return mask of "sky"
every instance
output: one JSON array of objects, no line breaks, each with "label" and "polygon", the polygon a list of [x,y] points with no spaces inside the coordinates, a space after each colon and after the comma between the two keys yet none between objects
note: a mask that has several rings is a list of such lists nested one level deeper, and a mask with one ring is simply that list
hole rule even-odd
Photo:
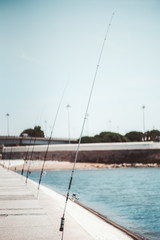
[{"label": "sky", "polygon": [[[19,135],[25,129],[40,125],[46,136],[50,136],[52,125],[55,124],[52,137],[61,138],[79,138],[94,77],[102,45],[112,14],[114,15],[106,41],[98,71],[94,87],[83,134],[93,136],[103,131],[117,132],[123,135],[131,131],[146,131],[156,129],[160,130],[160,0],[154,0],[44,0],[0,0],[0,103],[0,135]],[[64,94],[57,117],[57,110],[64,91]],[[69,108],[65,107],[69,104]]]}]

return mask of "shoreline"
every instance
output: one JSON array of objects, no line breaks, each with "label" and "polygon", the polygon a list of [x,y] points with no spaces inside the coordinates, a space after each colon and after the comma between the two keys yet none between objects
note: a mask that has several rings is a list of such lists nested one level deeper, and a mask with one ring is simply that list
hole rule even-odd
[{"label": "shoreline", "polygon": [[[86,144],[81,144],[79,150],[77,163],[81,163],[85,162],[88,164],[90,163],[99,164],[99,168],[103,167],[103,164],[107,164],[105,166],[106,169],[106,166],[114,168],[117,167],[141,167],[141,163],[145,167],[150,167],[154,166],[155,167],[160,166],[160,142],[156,143],[152,142],[145,142],[143,143],[134,142],[130,143],[108,143]],[[48,161],[56,161],[63,162],[67,161],[70,162],[74,162],[77,148],[77,144],[54,144],[50,145],[46,157],[46,145],[40,145],[34,146],[34,152],[32,145],[28,146],[4,147],[2,154],[2,159],[7,159],[21,160],[26,159],[29,153],[29,160],[32,155],[32,160],[42,161],[44,158]]]},{"label": "shoreline", "polygon": [[74,202],[83,208],[90,212],[96,216],[101,219],[108,224],[109,224],[116,228],[117,229],[118,229],[126,234],[130,237],[131,237],[135,240],[142,240],[143,238],[144,237],[139,235],[141,234],[136,233],[138,234],[136,234],[124,227],[120,225],[115,222],[114,222],[106,217],[100,213],[91,208],[88,207],[81,203],[77,201]]},{"label": "shoreline", "polygon": [[[156,168],[160,167],[160,164],[152,163],[144,164],[140,163],[128,164],[125,163],[121,164],[111,164],[95,163],[77,162],[76,165],[75,169],[78,170],[87,170],[102,169],[106,169],[125,168]],[[41,160],[39,160],[25,161],[25,163],[23,159],[19,160],[10,160],[4,159],[6,160],[0,160],[0,165],[10,169],[10,170],[17,171],[21,171],[23,167],[25,172],[26,171],[29,169],[29,171],[39,171],[41,170],[43,165],[43,161]],[[72,170],[73,166],[73,162],[59,161],[46,161],[44,166],[44,170],[56,170],[54,171],[61,170]]]},{"label": "shoreline", "polygon": [[[106,234],[106,230],[105,232],[103,228],[107,228],[113,233],[108,232],[107,236],[108,235],[112,234],[110,235],[115,239],[116,234],[121,235],[121,236],[123,240],[123,237],[127,239],[141,240],[144,238],[138,234],[136,234],[127,229],[120,225],[119,225],[93,209],[88,207],[76,200],[72,200],[70,196],[69,198],[68,205],[66,213],[71,215],[73,218],[77,219],[77,221],[88,233],[92,235],[93,230],[91,227],[91,230],[89,225],[93,226],[92,225],[87,223],[90,221],[95,223],[98,224],[94,226],[95,231],[96,235],[100,233],[96,231],[98,231],[101,224],[102,229],[101,230],[104,231],[105,236]],[[65,196],[48,187],[47,187],[42,184],[40,188],[42,192],[43,191],[52,198],[56,198],[58,200],[67,198]],[[29,179],[30,182],[37,186],[37,182],[34,181]],[[88,221],[88,222],[84,223],[84,214]],[[80,217],[77,217],[77,213],[78,215]],[[94,237],[92,236],[94,240],[95,239]]]},{"label": "shoreline", "polygon": [[[144,238],[135,234],[119,225],[95,211],[78,202],[78,204],[70,199],[69,198],[67,207],[65,225],[65,240],[69,239],[71,240],[76,239],[97,240],[95,239],[105,240],[109,240],[111,239],[116,240],[120,239],[125,240],[141,240]],[[7,176],[6,184],[8,184],[8,178],[10,182],[10,184],[14,182],[10,197],[17,196],[12,200],[17,202],[18,197],[20,197],[20,201],[33,201],[31,196],[35,198],[34,201],[38,200],[40,205],[44,210],[53,225],[52,230],[54,227],[55,234],[60,235],[59,229],[60,219],[63,212],[65,201],[65,196],[64,196],[49,188],[42,185],[40,186],[40,190],[37,190],[38,183],[32,180],[28,179],[27,187],[23,175],[4,169],[4,170],[0,168],[1,171],[5,172],[6,178]],[[17,195],[17,179],[22,180],[20,181],[25,183],[21,184],[20,187],[22,194],[19,195],[19,189]],[[71,231],[73,236],[73,232],[78,237],[71,238]],[[22,197],[29,194],[27,199]],[[27,209],[27,215],[30,219],[30,216]],[[87,238],[81,237],[83,233]],[[24,190],[28,192],[24,196]],[[1,187],[4,189],[4,182]],[[11,174],[11,178],[7,177]],[[22,188],[23,184],[24,184],[24,189]],[[3,174],[1,174],[3,180]],[[72,230],[76,228],[76,231]],[[38,214],[38,219],[40,216]],[[56,237],[52,239],[57,239]],[[20,207],[18,204],[18,208]]]},{"label": "shoreline", "polygon": [[[41,185],[40,189],[37,189],[38,183],[28,179],[27,185],[24,176],[4,168],[0,167],[0,183],[1,212],[2,218],[0,232],[1,239],[11,240],[22,240],[20,239],[28,240],[39,239],[44,240],[48,239],[53,240],[62,239],[62,232],[59,231],[61,217],[64,210],[65,201],[65,197],[46,187]],[[68,203],[65,216],[65,229],[63,233],[65,237],[65,240],[79,240],[83,239],[88,240],[120,240],[133,240],[134,238],[129,236],[128,234],[107,223],[82,207],[76,204],[68,198]]]}]

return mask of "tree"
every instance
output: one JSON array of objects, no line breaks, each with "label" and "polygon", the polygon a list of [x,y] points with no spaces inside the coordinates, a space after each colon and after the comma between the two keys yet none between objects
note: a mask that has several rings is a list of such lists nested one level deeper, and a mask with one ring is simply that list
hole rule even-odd
[{"label": "tree", "polygon": [[26,134],[30,137],[44,137],[44,132],[42,131],[40,126],[35,126],[34,129],[33,129],[30,128],[25,130],[19,135],[22,136],[25,134]]},{"label": "tree", "polygon": [[143,135],[145,135],[141,132],[133,131],[128,133],[124,136],[127,137],[129,141],[133,142],[142,141]]},{"label": "tree", "polygon": [[82,137],[82,143],[94,143],[109,142],[126,142],[128,139],[125,137],[117,133],[111,132],[102,132],[98,135],[93,136],[95,137],[86,137],[88,136]]},{"label": "tree", "polygon": [[151,131],[147,131],[145,134],[147,138],[147,140],[152,141],[159,141],[160,139],[160,131],[158,130],[153,130]]},{"label": "tree", "polygon": [[81,142],[84,143],[92,143],[92,137],[87,136],[83,136],[85,137],[82,137]]},{"label": "tree", "polygon": [[126,142],[127,140],[126,138],[118,133],[112,132],[101,132],[99,136],[100,136],[101,140],[101,142]]}]

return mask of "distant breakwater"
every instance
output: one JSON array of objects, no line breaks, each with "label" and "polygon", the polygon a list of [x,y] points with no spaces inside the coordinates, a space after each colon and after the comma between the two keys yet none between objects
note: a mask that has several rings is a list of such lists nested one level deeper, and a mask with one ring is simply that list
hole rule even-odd
[{"label": "distant breakwater", "polygon": [[[160,164],[160,142],[143,142],[141,143],[109,143],[87,144],[81,144],[79,153],[78,158],[78,162],[96,163],[115,164],[129,164],[133,165],[138,163],[139,164]],[[2,159],[25,159],[27,150],[28,152],[28,159],[30,159],[31,152],[33,151],[32,155],[32,159],[37,160],[43,160],[44,158],[47,146],[45,145],[38,146],[34,146],[34,152],[32,146],[14,147],[4,147],[2,154]],[[77,144],[65,144],[61,145],[57,144],[58,145],[50,145],[46,160],[50,160],[65,161],[73,162],[74,160],[77,147]]]}]

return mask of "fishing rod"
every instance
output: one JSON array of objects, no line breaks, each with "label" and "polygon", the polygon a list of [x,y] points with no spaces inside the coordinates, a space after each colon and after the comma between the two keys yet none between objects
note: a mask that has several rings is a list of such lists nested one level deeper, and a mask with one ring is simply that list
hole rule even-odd
[{"label": "fishing rod", "polygon": [[[36,144],[37,136],[35,136],[33,143],[31,154],[29,160],[28,168],[26,174],[26,178],[25,183],[27,183],[28,179],[29,176],[31,172],[30,171],[31,163],[33,159],[32,158],[34,152],[34,148]],[[39,122],[37,126],[37,127],[40,126],[40,120],[39,118]],[[36,125],[35,126],[36,128]]]},{"label": "fishing rod", "polygon": [[100,53],[97,64],[95,72],[93,79],[89,96],[88,101],[84,118],[81,131],[79,140],[76,153],[74,162],[72,170],[70,179],[67,193],[66,198],[63,214],[61,218],[60,229],[58,230],[62,232],[62,235],[61,240],[63,240],[64,232],[65,215],[66,211],[67,203],[69,198],[70,190],[72,184],[73,174],[74,176],[75,167],[77,160],[79,152],[79,150],[81,142],[83,132],[86,120],[88,115],[88,111],[92,95],[96,79],[98,71],[102,56],[104,48],[109,31],[112,21],[114,14],[113,12],[110,21],[106,32],[105,35],[100,52]]},{"label": "fishing rod", "polygon": [[27,183],[30,172],[30,168],[33,154],[34,152],[34,147],[36,142],[37,136],[36,138],[35,136],[34,141],[31,154],[30,157],[28,168],[27,170],[25,183]]},{"label": "fishing rod", "polygon": [[42,177],[44,174],[44,168],[47,157],[48,152],[50,143],[52,138],[53,132],[56,122],[60,108],[64,95],[67,85],[66,85],[64,89],[59,103],[55,117],[51,131],[50,138],[49,137],[47,148],[45,154],[43,163],[42,168],[40,174],[40,176],[38,186],[38,194],[39,192],[40,185],[41,183]]},{"label": "fishing rod", "polygon": [[[8,169],[9,171],[10,162],[12,158],[13,149],[11,145],[11,147],[9,157]],[[14,140],[16,140],[16,136],[13,137],[13,142],[12,143],[14,147]]]},{"label": "fishing rod", "polygon": [[21,172],[21,175],[23,175],[25,164],[27,160],[29,152],[30,146],[32,140],[32,136],[30,139],[30,140],[26,153],[24,159],[24,161]]},{"label": "fishing rod", "polygon": [[5,164],[5,159],[8,159],[6,158],[7,156],[7,151],[6,153],[7,147],[7,142],[8,136],[6,136],[4,141],[3,150],[2,148],[3,155],[2,153],[3,159],[3,167],[6,168],[8,168],[5,166],[6,162]]},{"label": "fishing rod", "polygon": [[[27,158],[29,159],[28,156],[31,143],[33,139],[33,136],[31,136],[27,151],[24,159],[24,163],[22,168],[21,175],[23,175],[25,165]],[[31,154],[32,157],[33,154],[34,148],[34,146],[36,142],[36,136],[33,142],[33,148]],[[27,172],[27,174],[26,174],[27,178],[29,177],[27,176],[28,174],[29,176],[28,172],[30,168],[31,167],[29,166]],[[40,118],[38,121],[38,125],[37,126],[41,125],[40,124]],[[30,165],[31,165],[30,161],[29,161],[29,165]],[[36,122],[34,126],[35,126],[34,129],[36,126]],[[30,160],[31,158],[30,156]],[[26,180],[27,182],[27,179]]]}]

